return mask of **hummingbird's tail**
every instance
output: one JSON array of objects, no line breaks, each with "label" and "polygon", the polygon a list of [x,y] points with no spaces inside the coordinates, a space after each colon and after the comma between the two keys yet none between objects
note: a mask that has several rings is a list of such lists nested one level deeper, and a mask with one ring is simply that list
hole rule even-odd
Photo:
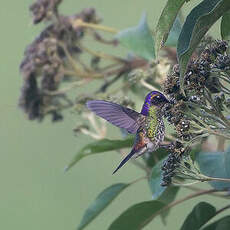
[{"label": "hummingbird's tail", "polygon": [[134,147],[129,154],[124,158],[118,166],[113,172],[112,174],[115,174],[128,160],[137,152]]}]

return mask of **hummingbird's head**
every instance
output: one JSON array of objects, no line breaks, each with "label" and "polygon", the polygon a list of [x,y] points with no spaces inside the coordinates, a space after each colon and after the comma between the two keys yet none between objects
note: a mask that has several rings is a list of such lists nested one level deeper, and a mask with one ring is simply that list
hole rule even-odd
[{"label": "hummingbird's head", "polygon": [[146,96],[144,104],[142,108],[141,114],[142,113],[144,115],[148,115],[149,109],[152,106],[154,106],[158,108],[161,108],[164,104],[169,102],[167,98],[161,93],[158,91],[153,91],[151,92]]}]

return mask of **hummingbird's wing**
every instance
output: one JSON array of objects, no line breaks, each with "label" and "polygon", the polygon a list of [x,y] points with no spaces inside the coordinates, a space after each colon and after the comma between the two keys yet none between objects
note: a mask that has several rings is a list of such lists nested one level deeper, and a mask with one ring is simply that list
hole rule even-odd
[{"label": "hummingbird's wing", "polygon": [[129,133],[136,133],[139,127],[140,123],[138,122],[143,115],[131,109],[122,106],[118,104],[106,101],[100,100],[94,100],[90,101],[87,101],[86,106],[97,115],[103,118],[117,127],[126,129]]}]

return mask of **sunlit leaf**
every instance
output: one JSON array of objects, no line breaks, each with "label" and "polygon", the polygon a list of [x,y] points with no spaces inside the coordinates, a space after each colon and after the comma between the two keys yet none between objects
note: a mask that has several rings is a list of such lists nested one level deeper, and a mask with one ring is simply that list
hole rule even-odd
[{"label": "sunlit leaf", "polygon": [[221,23],[221,36],[223,40],[227,40],[229,43],[230,39],[230,11],[229,11],[225,13],[222,18]]},{"label": "sunlit leaf", "polygon": [[84,228],[92,221],[118,196],[123,190],[129,186],[129,184],[119,183],[120,184],[116,184],[112,185],[101,192],[98,196],[89,207],[85,212],[80,224],[77,229],[80,230]]},{"label": "sunlit leaf", "polygon": [[216,208],[213,206],[205,202],[201,202],[195,206],[191,212],[186,218],[180,230],[192,230],[196,229],[197,230],[201,228],[204,225],[213,217],[216,215]]},{"label": "sunlit leaf", "polygon": [[200,4],[193,9],[187,17],[178,40],[177,48],[177,52],[180,69],[180,85],[183,92],[184,86],[184,75],[186,71],[188,63],[195,49],[203,37],[210,28],[225,12],[229,11],[230,7],[230,0],[203,0]]},{"label": "sunlit leaf", "polygon": [[143,15],[138,25],[139,26],[128,28],[119,32],[116,36],[115,38],[118,39],[121,44],[122,45],[137,55],[144,58],[148,60],[155,58],[154,43],[153,37],[151,32],[147,23],[147,19],[146,14],[143,14]]},{"label": "sunlit leaf", "polygon": [[171,29],[174,24],[174,22],[179,11],[185,2],[187,0],[168,0],[162,12],[157,25],[155,33],[155,43],[156,57],[158,54],[158,52],[161,47],[163,47],[163,46],[169,35]]},{"label": "sunlit leaf", "polygon": [[165,204],[159,201],[148,201],[146,202],[142,202],[134,205],[129,208],[125,211],[110,225],[109,230],[129,230],[127,229],[133,230],[137,230],[141,229],[150,222],[155,214],[165,206]]},{"label": "sunlit leaf", "polygon": [[87,145],[78,151],[78,152],[71,162],[68,165],[65,169],[66,172],[68,170],[83,158],[90,155],[95,154],[101,153],[114,150],[124,148],[133,146],[132,145],[134,140],[133,137],[129,137],[129,138],[122,140],[111,140],[105,139],[97,141],[94,142]]},{"label": "sunlit leaf", "polygon": [[[202,173],[206,175],[211,177],[224,178],[229,178],[230,180],[230,149],[228,149],[224,152],[202,152],[197,155],[196,160],[199,166]],[[212,181],[210,183],[214,188],[219,189],[230,188],[230,182]]]},{"label": "sunlit leaf", "polygon": [[226,216],[218,220],[203,228],[202,230],[229,230],[230,228],[230,216]]}]

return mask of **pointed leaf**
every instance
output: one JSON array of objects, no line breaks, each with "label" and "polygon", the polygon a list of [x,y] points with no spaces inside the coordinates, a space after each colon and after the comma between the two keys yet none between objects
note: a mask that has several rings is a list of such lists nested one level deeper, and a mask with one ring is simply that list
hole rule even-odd
[{"label": "pointed leaf", "polygon": [[110,225],[109,230],[125,230],[129,229],[133,230],[137,230],[141,229],[152,220],[154,214],[158,214],[156,213],[161,210],[165,205],[164,203],[157,201],[149,201],[145,202],[142,202],[134,205],[129,208],[125,211]]},{"label": "pointed leaf", "polygon": [[230,9],[230,0],[203,0],[200,4],[193,9],[187,17],[178,40],[177,51],[178,59],[180,67],[180,83],[182,91],[184,90],[184,75],[186,71],[189,60],[195,49],[203,37],[213,24],[226,12]]},{"label": "pointed leaf", "polygon": [[77,229],[80,230],[84,228],[106,208],[122,191],[129,186],[129,184],[119,183],[117,184],[111,185],[111,186],[107,188],[98,195],[98,196],[85,212],[80,224]]},{"label": "pointed leaf", "polygon": [[143,15],[138,25],[139,26],[129,28],[121,31],[115,36],[116,40],[117,38],[121,44],[122,45],[137,55],[142,57],[148,60],[155,58],[154,44],[154,40],[153,39],[152,34],[147,23],[147,19],[146,14],[143,14]]},{"label": "pointed leaf", "polygon": [[223,40],[227,40],[229,43],[230,39],[230,22],[229,24],[230,20],[230,11],[229,11],[225,13],[222,18],[221,23],[221,36]]},{"label": "pointed leaf", "polygon": [[157,25],[155,35],[155,43],[156,57],[158,54],[158,52],[161,47],[163,47],[163,46],[169,35],[169,33],[173,25],[177,15],[179,11],[183,5],[186,0],[168,0],[162,12]]},{"label": "pointed leaf", "polygon": [[66,172],[68,170],[83,158],[90,155],[94,154],[101,153],[118,149],[124,148],[131,147],[134,141],[133,137],[129,137],[129,138],[122,140],[111,140],[105,139],[97,141],[94,142],[87,145],[78,151],[78,152],[71,162],[68,165],[65,169]]},{"label": "pointed leaf", "polygon": [[154,200],[158,200],[166,204],[167,204],[173,201],[174,200],[178,190],[179,190],[179,187],[170,186],[170,187],[161,186],[162,178],[162,171],[161,169],[162,165],[166,158],[164,158],[156,164],[152,169],[151,176],[150,174],[149,184],[152,194],[152,199]]},{"label": "pointed leaf", "polygon": [[[176,196],[178,191],[179,191],[179,187],[175,186],[164,187],[166,186],[161,186],[162,178],[162,172],[161,168],[163,163],[166,158],[167,157],[165,157],[155,165],[152,169],[151,175],[149,180],[149,184],[152,194],[152,199],[155,200],[161,201],[162,203],[167,204],[171,202],[175,199]],[[161,217],[164,224],[166,223],[166,218],[168,215],[170,210],[169,209],[161,213]]]},{"label": "pointed leaf", "polygon": [[[164,204],[168,204],[174,201],[176,197],[177,193],[178,194],[180,187],[178,186],[171,186],[167,187],[167,188],[158,199],[160,201],[164,203]],[[166,219],[170,212],[170,209],[166,209],[168,210],[164,210],[160,215],[163,223],[166,224]]]},{"label": "pointed leaf", "polygon": [[205,202],[201,202],[195,206],[191,212],[187,217],[184,222],[181,228],[181,230],[190,230],[199,229],[204,225],[213,217],[216,215],[216,211],[215,207]]},{"label": "pointed leaf", "polygon": [[153,200],[157,200],[162,194],[166,189],[168,187],[162,186],[161,187],[162,177],[162,172],[161,168],[163,163],[166,158],[164,158],[155,165],[152,169],[151,176],[150,174],[149,184],[152,194],[152,198]]},{"label": "pointed leaf", "polygon": [[[212,177],[225,178],[229,178],[230,180],[230,149],[226,149],[228,150],[225,152],[201,152],[197,155],[196,160],[199,166],[202,173],[208,176]],[[226,188],[230,188],[230,182],[210,181],[212,182],[208,182],[216,189],[220,189],[219,190]]]},{"label": "pointed leaf", "polygon": [[212,223],[201,230],[229,230],[230,228],[230,216],[226,216],[218,220],[213,223]]}]

